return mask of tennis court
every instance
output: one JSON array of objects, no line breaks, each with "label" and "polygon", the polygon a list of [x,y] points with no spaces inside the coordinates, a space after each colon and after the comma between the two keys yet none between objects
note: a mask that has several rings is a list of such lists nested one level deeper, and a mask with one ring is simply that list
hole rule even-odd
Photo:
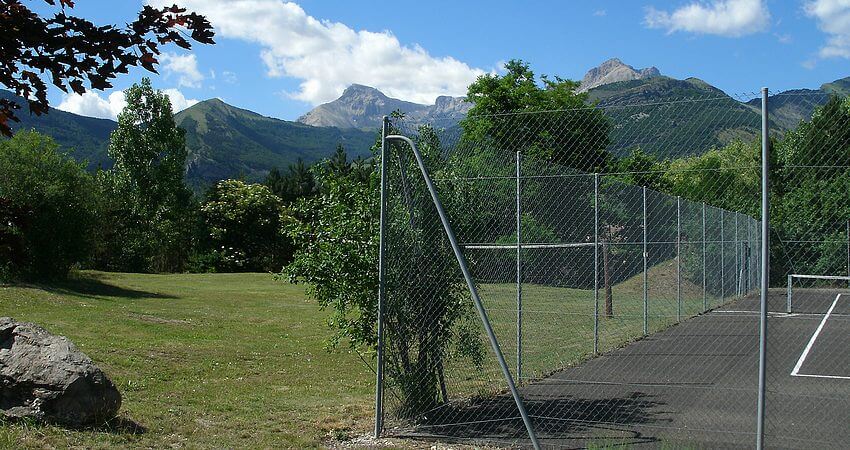
[{"label": "tennis court", "polygon": [[[520,388],[542,444],[579,448],[591,445],[669,446],[694,448],[751,447],[755,444],[758,360],[758,295],[753,295],[734,301],[625,346]],[[795,291],[795,303],[800,312],[785,314],[786,290],[778,289],[770,292],[768,365],[770,369],[767,399],[769,448],[829,447],[850,449],[850,404],[840,392],[850,392],[850,339],[850,289],[812,289]],[[467,439],[485,436],[494,443],[520,440],[526,432],[509,394],[500,401],[459,408],[453,424],[434,424],[422,433]],[[494,422],[499,422],[500,435],[493,435]],[[469,417],[468,422],[456,418]]]}]

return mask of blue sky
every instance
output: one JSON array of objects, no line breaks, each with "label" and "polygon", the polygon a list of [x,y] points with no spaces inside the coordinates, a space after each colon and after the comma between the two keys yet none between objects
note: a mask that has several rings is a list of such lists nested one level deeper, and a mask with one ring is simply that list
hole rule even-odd
[{"label": "blue sky", "polygon": [[[278,0],[177,0],[180,4],[207,15],[217,30],[216,46],[196,45],[191,53],[172,47],[162,59],[161,75],[151,75],[157,88],[166,89],[177,109],[216,96],[231,104],[274,117],[293,120],[316,105],[336,98],[349,83],[370,84],[397,98],[425,103],[442,94],[463,95],[467,83],[482,73],[498,71],[502,62],[516,57],[528,61],[536,73],[580,79],[588,69],[614,56],[637,68],[657,66],[663,74],[677,78],[698,77],[732,94],[754,92],[764,85],[774,90],[811,87],[850,75],[850,0],[745,0],[523,1],[443,1],[379,3],[348,0],[303,0],[294,4]],[[49,98],[55,107],[87,115],[113,117],[123,104],[120,91],[148,73],[140,69],[118,78],[114,91],[98,92],[81,98],[53,90]],[[143,2],[79,0],[73,13],[100,23],[124,23],[133,19]],[[176,0],[145,0],[156,6],[172,3]]]}]

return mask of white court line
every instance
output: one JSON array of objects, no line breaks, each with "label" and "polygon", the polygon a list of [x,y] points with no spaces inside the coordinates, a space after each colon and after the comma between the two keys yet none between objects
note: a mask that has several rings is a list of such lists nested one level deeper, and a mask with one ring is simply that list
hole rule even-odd
[{"label": "white court line", "polygon": [[792,372],[792,376],[803,377],[821,378],[836,379],[845,379],[850,380],[850,376],[842,376],[826,375],[804,374],[799,374],[801,373],[793,374]]},{"label": "white court line", "polygon": [[846,379],[850,379],[850,377],[806,374],[799,374],[799,371],[815,342],[825,325],[829,317],[837,304],[838,301],[842,294],[838,294],[821,322],[809,341],[803,352],[797,362],[790,375],[793,376],[797,376],[821,378]]}]

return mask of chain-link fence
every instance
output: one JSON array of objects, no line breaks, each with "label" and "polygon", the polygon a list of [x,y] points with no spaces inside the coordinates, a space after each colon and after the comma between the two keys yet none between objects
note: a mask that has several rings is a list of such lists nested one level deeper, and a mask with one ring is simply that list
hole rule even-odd
[{"label": "chain-link fence", "polygon": [[[758,400],[761,158],[760,103],[711,92],[653,103],[632,100],[569,110],[469,116],[459,127],[440,129],[395,118],[387,122],[383,167],[386,181],[384,226],[378,430],[385,434],[516,445],[593,446],[652,443],[702,447],[752,445],[756,440]],[[806,97],[807,104],[824,105],[816,114],[833,117],[824,124],[801,116],[802,125],[791,128],[792,119],[770,121],[774,140],[771,271],[767,390],[766,441],[769,446],[797,446],[807,441],[840,447],[846,444],[850,374],[841,308],[850,312],[850,298],[839,301],[848,279],[787,278],[789,274],[847,275],[850,262],[847,219],[850,215],[850,123],[847,103]],[[786,309],[792,291],[800,310],[789,314]],[[816,377],[805,370],[817,368],[831,377]]]}]

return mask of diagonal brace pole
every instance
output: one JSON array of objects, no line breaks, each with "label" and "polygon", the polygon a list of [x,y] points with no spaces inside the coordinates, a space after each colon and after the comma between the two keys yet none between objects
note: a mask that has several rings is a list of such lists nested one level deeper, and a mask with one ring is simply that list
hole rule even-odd
[{"label": "diagonal brace pole", "polygon": [[493,350],[498,360],[499,364],[521,416],[532,444],[536,450],[540,449],[537,437],[515,383],[505,360],[496,336],[492,328],[486,312],[470,273],[465,259],[432,181],[425,167],[423,159],[414,142],[406,136],[396,135],[387,135],[385,140],[399,140],[405,142],[411,147],[441,221],[443,227],[462,272],[468,288]]}]

